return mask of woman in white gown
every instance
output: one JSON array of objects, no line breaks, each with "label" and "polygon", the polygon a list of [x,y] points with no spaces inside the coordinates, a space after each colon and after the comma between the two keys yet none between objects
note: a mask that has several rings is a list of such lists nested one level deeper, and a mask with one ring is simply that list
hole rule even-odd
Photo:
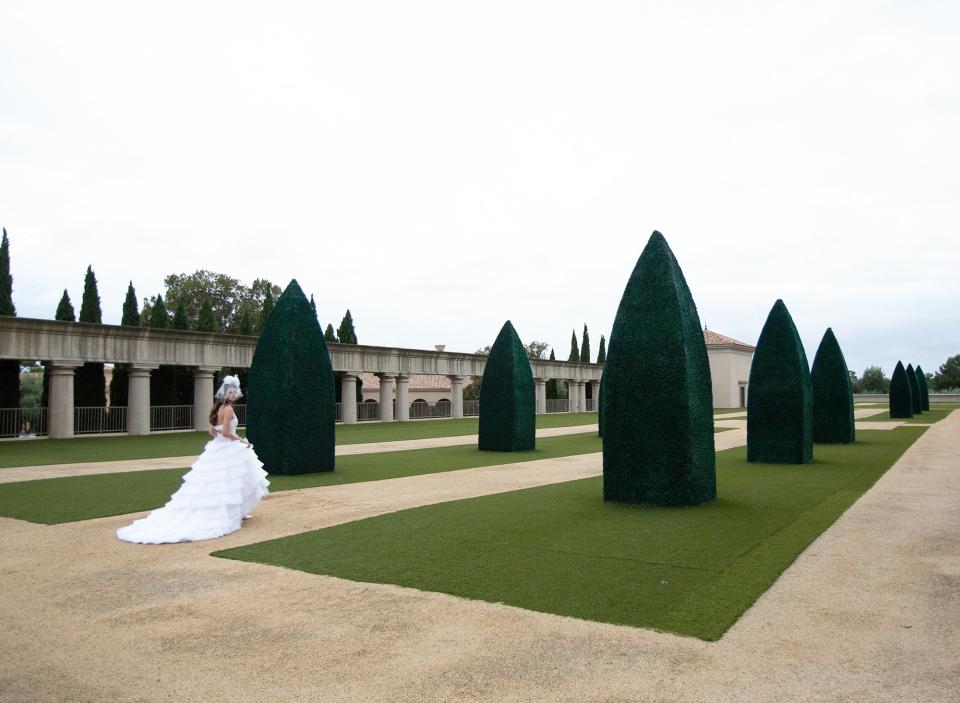
[{"label": "woman in white gown", "polygon": [[236,435],[237,421],[232,405],[242,394],[237,376],[226,376],[215,396],[215,401],[210,417],[211,433],[215,435],[183,478],[183,483],[164,506],[155,510],[145,517],[117,530],[118,539],[130,542],[149,544],[170,543],[213,539],[233,532],[241,527],[241,522],[268,491],[267,473],[247,440]]}]

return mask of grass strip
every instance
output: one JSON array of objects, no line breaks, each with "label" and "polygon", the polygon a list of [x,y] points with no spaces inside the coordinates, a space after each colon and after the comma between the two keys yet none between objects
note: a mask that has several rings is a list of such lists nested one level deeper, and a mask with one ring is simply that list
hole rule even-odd
[{"label": "grass strip", "polygon": [[869,433],[853,445],[815,445],[813,463],[802,465],[747,464],[743,447],[718,453],[718,500],[688,509],[602,503],[599,477],[410,509],[267,542],[216,552],[215,556],[274,565],[363,582],[387,583],[591,620],[654,629],[716,641],[803,550],[871,486],[926,429],[905,426],[888,432]]},{"label": "grass strip", "polygon": [[907,419],[903,418],[891,418],[888,410],[880,414],[865,418],[857,419],[856,422],[878,422],[901,421],[907,424],[933,424],[945,418],[955,409],[960,408],[960,404],[954,403],[939,403],[931,404],[930,411],[923,411],[922,414],[916,414],[911,418]]},{"label": "grass strip", "polygon": [[[170,457],[198,454],[209,437],[202,432],[179,432],[141,436],[79,437],[61,440],[39,439],[0,442],[0,468],[43,465]],[[336,426],[336,444],[341,445],[478,434],[478,417],[452,420],[423,420],[395,423],[371,422]],[[537,428],[563,427],[597,423],[597,413],[557,414],[537,415]]]}]

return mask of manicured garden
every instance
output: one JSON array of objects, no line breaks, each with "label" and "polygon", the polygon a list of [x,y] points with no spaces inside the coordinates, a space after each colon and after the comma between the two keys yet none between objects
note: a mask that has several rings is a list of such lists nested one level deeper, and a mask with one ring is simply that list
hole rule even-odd
[{"label": "manicured garden", "polygon": [[929,410],[924,411],[920,414],[916,414],[909,418],[891,418],[889,410],[879,414],[857,420],[857,422],[887,422],[892,421],[899,422],[903,422],[907,424],[919,424],[923,425],[936,423],[945,418],[951,411],[960,407],[960,403],[932,403]]},{"label": "manicured garden", "polygon": [[860,432],[854,445],[816,445],[813,462],[802,464],[747,463],[743,447],[717,453],[717,500],[699,506],[679,509],[603,502],[601,477],[410,509],[285,538],[218,552],[216,556],[269,564],[358,581],[394,584],[586,619],[662,630],[709,640],[717,640],[798,555],[883,475],[926,428],[903,427],[888,431]]}]

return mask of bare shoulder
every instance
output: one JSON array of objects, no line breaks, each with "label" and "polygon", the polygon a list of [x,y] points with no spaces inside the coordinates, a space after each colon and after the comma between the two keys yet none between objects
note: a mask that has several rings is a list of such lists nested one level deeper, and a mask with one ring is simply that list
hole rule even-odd
[{"label": "bare shoulder", "polygon": [[235,414],[231,406],[225,404],[219,411],[219,419],[221,420],[221,424],[225,421],[231,419]]}]

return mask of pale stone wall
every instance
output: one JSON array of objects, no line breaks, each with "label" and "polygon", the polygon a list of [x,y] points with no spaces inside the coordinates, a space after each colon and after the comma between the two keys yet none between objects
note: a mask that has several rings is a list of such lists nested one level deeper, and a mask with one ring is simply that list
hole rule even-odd
[{"label": "pale stone wall", "polygon": [[731,347],[708,348],[708,353],[712,382],[713,406],[719,408],[732,408],[741,407],[740,387],[746,388],[749,377],[752,360],[752,353],[748,351]]}]

